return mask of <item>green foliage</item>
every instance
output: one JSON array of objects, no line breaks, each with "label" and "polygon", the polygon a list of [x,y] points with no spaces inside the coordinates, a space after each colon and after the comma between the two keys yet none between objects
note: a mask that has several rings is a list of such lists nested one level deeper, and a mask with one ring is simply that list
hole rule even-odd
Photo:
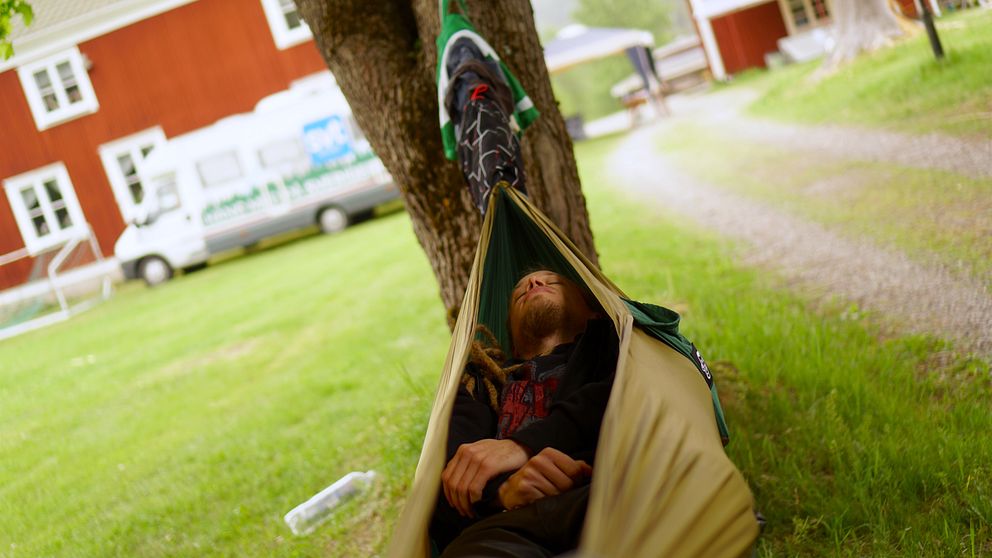
[{"label": "green foliage", "polygon": [[9,59],[14,53],[12,44],[9,37],[13,29],[13,21],[16,16],[20,16],[25,26],[31,25],[34,15],[31,5],[25,0],[0,0],[0,57],[4,60]]},{"label": "green foliage", "polygon": [[985,139],[992,138],[992,48],[992,11],[976,9],[957,12],[939,20],[937,24],[947,55],[943,63],[935,62],[925,32],[894,46],[861,57],[825,79],[816,82],[810,79],[819,63],[793,67],[767,74],[760,79],[750,75],[747,85],[763,89],[765,94],[751,109],[756,115],[813,122],[843,122],[886,126],[916,132],[931,132],[935,130]]},{"label": "green foliage", "polygon": [[560,110],[564,116],[580,115],[587,121],[608,115],[622,109],[620,101],[610,95],[610,88],[619,81],[633,74],[633,67],[625,55],[616,55],[608,58],[588,62],[552,76],[551,80],[553,89],[560,106]]},{"label": "green foliage", "polygon": [[[135,283],[124,285],[112,300],[65,323],[0,343],[0,480],[4,513],[0,515],[0,556],[371,556],[379,554],[412,476],[448,334],[434,279],[403,214],[394,214],[334,235],[309,237],[247,257],[230,259],[152,290]],[[310,537],[295,538],[281,520],[286,512],[347,472],[371,469],[383,473],[383,481],[373,494]]]},{"label": "green foliage", "polygon": [[663,44],[672,38],[672,19],[673,5],[669,1],[651,0],[580,0],[573,16],[577,21],[589,26],[644,29],[651,32],[654,36],[656,46]]}]

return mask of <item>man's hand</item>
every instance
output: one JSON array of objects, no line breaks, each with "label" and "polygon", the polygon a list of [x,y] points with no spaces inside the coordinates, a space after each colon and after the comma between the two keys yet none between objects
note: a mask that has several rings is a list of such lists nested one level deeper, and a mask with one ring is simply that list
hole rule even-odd
[{"label": "man's hand", "polygon": [[498,474],[518,469],[528,461],[529,453],[523,446],[511,440],[484,439],[473,443],[461,445],[442,473],[441,477],[444,493],[447,500],[462,516],[473,517],[472,504],[480,500],[486,483]]},{"label": "man's hand", "polygon": [[576,483],[592,474],[592,467],[582,460],[577,461],[557,450],[549,447],[543,450],[531,459],[519,470],[507,479],[499,488],[499,499],[505,509],[510,510],[524,506],[542,498],[562,493],[574,487]]}]

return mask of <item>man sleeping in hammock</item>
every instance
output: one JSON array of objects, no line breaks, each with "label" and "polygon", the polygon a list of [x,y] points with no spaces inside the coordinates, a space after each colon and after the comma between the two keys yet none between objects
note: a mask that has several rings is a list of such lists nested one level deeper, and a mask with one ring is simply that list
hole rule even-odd
[{"label": "man sleeping in hammock", "polygon": [[[513,357],[506,360],[494,339],[488,349],[476,342],[453,406],[441,492],[430,527],[430,536],[444,556],[553,556],[576,548],[584,519],[600,427],[613,382],[619,345],[612,322],[602,317],[597,303],[588,291],[553,271],[539,270],[520,278],[509,299],[508,323]],[[453,124],[452,151],[456,152],[474,204],[484,214],[492,190],[499,182],[524,192],[524,176],[518,136],[519,122],[515,113],[520,105],[501,65],[482,51],[489,47],[466,36],[453,41],[441,56],[443,105]]]},{"label": "man sleeping in hammock", "polygon": [[[512,358],[505,359],[492,333],[490,347],[474,342],[453,405],[441,484],[430,526],[430,537],[441,557],[547,557],[569,552],[577,548],[587,509],[599,434],[615,376],[619,342],[611,320],[605,319],[597,301],[585,288],[552,271],[544,269],[522,276],[509,297],[508,324]],[[485,214],[491,193],[502,185],[525,191],[518,133],[537,117],[532,102],[492,49],[462,16],[448,14],[448,0],[441,0],[442,30],[438,40],[438,72],[439,112],[445,156],[459,159],[474,205]],[[633,302],[652,335],[691,360],[712,390],[710,374],[695,348],[677,332],[677,314]],[[728,519],[737,521],[744,552],[757,532],[749,517],[750,496],[738,475],[737,515]],[[707,553],[692,536],[676,541],[651,539],[677,549],[683,540],[700,555]],[[693,479],[705,499],[717,493],[707,485],[708,472]],[[714,392],[714,407],[721,436],[727,434]],[[682,498],[696,509],[711,509],[690,498]],[[706,535],[715,541],[724,535],[710,530]]]},{"label": "man sleeping in hammock", "polygon": [[431,525],[431,537],[445,556],[551,556],[576,549],[589,496],[589,483],[602,419],[612,386],[619,344],[612,322],[602,318],[591,295],[567,278],[546,269],[528,274],[517,283],[509,300],[509,321],[513,358],[497,364],[497,349],[485,352],[476,344],[454,404],[447,446],[447,464],[442,474],[442,489]]}]

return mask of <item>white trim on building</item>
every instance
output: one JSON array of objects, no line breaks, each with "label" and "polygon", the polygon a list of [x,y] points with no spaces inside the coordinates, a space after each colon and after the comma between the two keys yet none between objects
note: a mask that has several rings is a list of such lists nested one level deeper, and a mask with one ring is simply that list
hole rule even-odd
[{"label": "white trim on building", "polygon": [[89,40],[192,2],[196,0],[131,0],[112,4],[103,8],[90,11],[83,16],[59,22],[34,32],[28,27],[25,33],[13,39],[15,55],[6,61],[0,60],[0,72],[19,67],[68,49]]},{"label": "white trim on building", "polygon": [[727,76],[725,68],[713,30],[710,17],[697,18],[697,23],[705,53],[709,63],[710,69],[714,78],[721,81],[725,80]]},{"label": "white trim on building", "polygon": [[690,0],[694,15],[697,19],[702,18],[712,18],[743,10],[757,5],[769,3],[776,0]]},{"label": "white trim on building", "polygon": [[309,27],[302,18],[293,0],[260,0],[270,27],[274,41],[278,49],[283,50],[302,43],[312,38],[312,33]]},{"label": "white trim on building", "polygon": [[125,223],[129,222],[137,216],[137,208],[144,196],[145,190],[140,174],[145,158],[149,153],[165,144],[166,137],[161,127],[154,127],[100,146],[98,151]]},{"label": "white trim on building", "polygon": [[3,185],[14,216],[27,250],[32,255],[74,237],[88,234],[88,227],[65,166],[61,161],[4,180]]},{"label": "white trim on building", "polygon": [[19,79],[33,116],[38,130],[42,131],[70,120],[96,112],[99,105],[87,72],[82,55],[76,46],[69,49],[18,68]]},{"label": "white trim on building", "polygon": [[704,50],[714,79],[722,81],[727,79],[727,73],[711,23],[712,19],[758,5],[765,4],[775,0],[690,0],[692,13],[697,25]]}]

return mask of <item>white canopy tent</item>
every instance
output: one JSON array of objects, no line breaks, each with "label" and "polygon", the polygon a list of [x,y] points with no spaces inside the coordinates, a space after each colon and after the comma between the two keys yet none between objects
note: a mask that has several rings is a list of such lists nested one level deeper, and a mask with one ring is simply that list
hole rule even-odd
[{"label": "white canopy tent", "polygon": [[653,103],[656,114],[667,114],[668,110],[661,98],[661,83],[656,73],[655,63],[652,53],[654,38],[653,34],[645,30],[633,29],[587,27],[583,25],[570,25],[562,30],[555,38],[544,46],[545,61],[550,74],[560,73],[579,65],[619,54],[627,56],[643,85],[644,93],[639,103],[649,101]]},{"label": "white canopy tent", "polygon": [[555,38],[544,47],[545,59],[549,73],[554,74],[583,63],[625,53],[629,48],[636,47],[653,48],[654,38],[650,32],[636,29],[592,28],[581,25],[570,25],[562,30]]}]

